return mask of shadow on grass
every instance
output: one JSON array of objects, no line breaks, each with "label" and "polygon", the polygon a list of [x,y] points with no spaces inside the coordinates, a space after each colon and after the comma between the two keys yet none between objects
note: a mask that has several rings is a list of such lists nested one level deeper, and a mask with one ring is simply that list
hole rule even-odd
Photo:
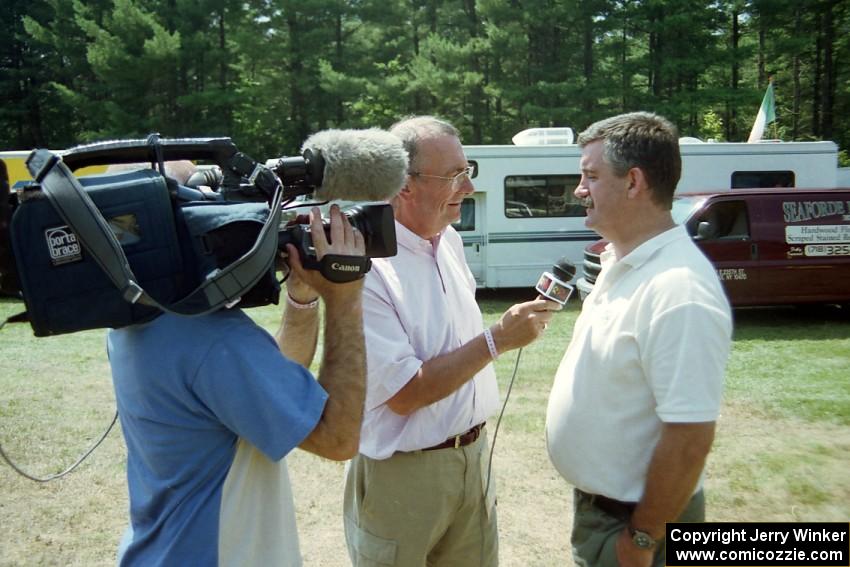
[{"label": "shadow on grass", "polygon": [[758,340],[800,340],[845,339],[850,338],[850,309],[832,305],[808,305],[798,306],[739,308],[733,311],[735,341]]}]

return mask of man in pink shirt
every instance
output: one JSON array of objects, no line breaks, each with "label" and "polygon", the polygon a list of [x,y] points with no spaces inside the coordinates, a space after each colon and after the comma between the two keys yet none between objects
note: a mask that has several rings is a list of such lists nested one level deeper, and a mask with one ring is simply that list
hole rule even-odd
[{"label": "man in pink shirt", "polygon": [[375,258],[364,288],[364,326],[367,348],[368,385],[359,454],[348,465],[345,498],[345,532],[353,566],[396,565],[404,567],[498,565],[498,551],[494,486],[487,487],[488,446],[483,422],[499,408],[498,386],[491,362],[500,353],[527,345],[539,336],[560,304],[540,299],[514,305],[492,327],[485,329],[475,298],[476,283],[465,261],[461,237],[450,225],[459,220],[462,200],[474,191],[467,162],[456,128],[432,116],[403,119],[390,130],[402,139],[410,158],[407,182],[393,202],[399,253],[393,258]]}]

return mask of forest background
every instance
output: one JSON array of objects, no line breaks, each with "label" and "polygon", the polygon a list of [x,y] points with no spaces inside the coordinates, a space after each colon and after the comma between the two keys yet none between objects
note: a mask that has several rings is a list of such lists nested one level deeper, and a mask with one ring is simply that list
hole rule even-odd
[{"label": "forest background", "polygon": [[4,0],[0,31],[0,149],[62,148],[101,139],[140,138],[156,131],[167,137],[231,136],[241,150],[258,159],[293,154],[309,134],[324,128],[386,127],[400,117],[414,113],[438,114],[459,126],[466,144],[505,143],[522,128],[569,125],[578,131],[598,119],[624,111],[651,110],[671,119],[684,135],[730,141],[745,141],[770,77],[775,81],[777,123],[768,127],[764,137],[788,140],[833,139],[843,150],[840,160],[846,165],[850,133],[850,1],[841,0],[437,0]]}]

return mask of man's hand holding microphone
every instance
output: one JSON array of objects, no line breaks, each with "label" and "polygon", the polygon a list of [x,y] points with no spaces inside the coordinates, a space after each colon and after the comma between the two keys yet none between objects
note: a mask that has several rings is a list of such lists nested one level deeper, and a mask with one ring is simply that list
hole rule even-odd
[{"label": "man's hand holding microphone", "polygon": [[488,331],[493,340],[495,353],[491,351],[492,355],[523,347],[535,340],[545,331],[554,313],[561,310],[568,300],[573,290],[572,286],[568,283],[575,273],[575,267],[565,259],[561,259],[553,267],[552,272],[543,272],[535,288],[541,294],[534,300],[513,305],[505,312],[497,323],[490,327]]}]

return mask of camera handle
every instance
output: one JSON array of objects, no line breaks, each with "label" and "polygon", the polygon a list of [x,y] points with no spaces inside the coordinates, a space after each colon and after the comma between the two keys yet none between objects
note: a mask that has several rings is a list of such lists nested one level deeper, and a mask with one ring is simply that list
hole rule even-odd
[{"label": "camera handle", "polygon": [[[261,166],[251,158],[240,152],[230,138],[208,138],[164,139],[152,132],[146,139],[123,140],[93,143],[74,147],[62,153],[62,160],[71,171],[91,165],[147,162],[158,165],[160,173],[164,172],[161,165],[166,161],[175,160],[211,160],[220,167],[223,175],[219,188],[222,193],[239,190],[241,178],[247,178],[250,183],[258,188],[265,199],[270,201],[278,183],[274,172],[267,167]],[[301,195],[302,191],[284,197]]]},{"label": "camera handle", "polygon": [[278,230],[283,192],[279,184],[275,189],[268,217],[251,249],[229,265],[211,272],[203,283],[185,297],[167,306],[162,305],[150,296],[137,282],[122,248],[97,207],[59,156],[47,150],[33,150],[26,162],[27,168],[59,214],[76,233],[79,240],[118,289],[126,301],[155,307],[163,311],[183,315],[201,315],[234,303],[264,275],[272,265],[277,253]]}]

